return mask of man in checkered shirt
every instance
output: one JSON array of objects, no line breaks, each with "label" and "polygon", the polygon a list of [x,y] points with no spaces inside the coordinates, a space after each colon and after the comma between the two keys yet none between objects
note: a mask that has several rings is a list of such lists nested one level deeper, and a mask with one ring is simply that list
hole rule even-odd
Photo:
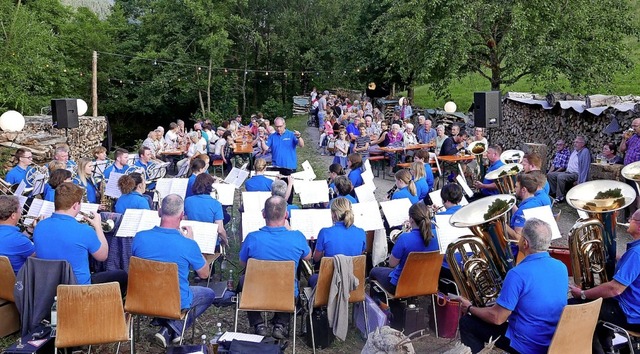
[{"label": "man in checkered shirt", "polygon": [[548,173],[553,172],[564,172],[567,168],[570,155],[570,152],[566,145],[564,140],[561,139],[556,142],[556,152],[553,160],[552,165],[548,172]]}]

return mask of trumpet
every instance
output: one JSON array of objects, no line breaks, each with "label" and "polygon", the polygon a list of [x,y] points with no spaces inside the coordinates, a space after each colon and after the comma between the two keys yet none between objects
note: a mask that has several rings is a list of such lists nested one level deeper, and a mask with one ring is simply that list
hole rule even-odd
[{"label": "trumpet", "polygon": [[[115,224],[113,220],[109,219],[101,222],[101,225],[103,232],[108,232],[112,231],[115,227]],[[89,219],[93,219],[96,217],[100,217],[93,213],[94,212],[86,213],[82,211],[79,211],[79,214]],[[81,222],[85,222],[87,221],[83,221]]]}]

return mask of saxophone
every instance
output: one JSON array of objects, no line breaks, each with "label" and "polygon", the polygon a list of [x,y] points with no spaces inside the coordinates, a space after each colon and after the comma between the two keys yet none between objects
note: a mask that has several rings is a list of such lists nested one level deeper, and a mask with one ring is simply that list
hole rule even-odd
[{"label": "saxophone", "polygon": [[105,210],[106,211],[111,212],[113,209],[113,199],[109,197],[105,194],[105,190],[107,182],[107,179],[103,178],[101,182],[100,183],[100,204],[104,206]]}]

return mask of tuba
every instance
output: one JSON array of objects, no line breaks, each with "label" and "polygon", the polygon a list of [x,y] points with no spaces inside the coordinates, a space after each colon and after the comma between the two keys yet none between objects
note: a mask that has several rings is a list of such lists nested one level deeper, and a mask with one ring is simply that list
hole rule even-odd
[{"label": "tuba", "polygon": [[516,175],[525,169],[521,164],[517,163],[511,163],[503,166],[495,170],[488,173],[485,178],[494,182],[497,187],[499,192],[503,194],[508,194],[515,195],[516,189]]},{"label": "tuba", "polygon": [[500,160],[505,164],[510,164],[515,163],[519,164],[522,163],[525,154],[523,151],[519,150],[505,150],[500,156]]},{"label": "tuba", "polygon": [[482,159],[484,154],[487,150],[487,147],[485,143],[480,141],[474,141],[467,147],[467,151],[468,151],[475,156],[477,165],[476,167],[475,180],[478,181],[483,179],[482,172],[482,168],[483,164]]},{"label": "tuba", "polygon": [[574,187],[567,193],[566,197],[568,204],[577,209],[586,212],[589,218],[580,218],[569,232],[568,239],[572,270],[575,284],[581,286],[583,290],[596,286],[595,276],[597,275],[600,283],[606,282],[613,275],[616,259],[616,223],[617,211],[626,207],[635,200],[635,192],[632,187],[623,182],[608,180],[595,180],[580,184]]},{"label": "tuba", "polygon": [[[456,283],[464,296],[470,299],[478,306],[485,306],[495,301],[502,285],[503,280],[509,270],[515,266],[515,258],[510,248],[511,241],[507,238],[506,227],[506,216],[516,202],[515,196],[500,194],[486,197],[469,204],[452,215],[449,222],[454,227],[468,227],[474,236],[462,237],[452,243],[447,247],[446,256]],[[460,254],[463,262],[457,262],[456,253]]]}]

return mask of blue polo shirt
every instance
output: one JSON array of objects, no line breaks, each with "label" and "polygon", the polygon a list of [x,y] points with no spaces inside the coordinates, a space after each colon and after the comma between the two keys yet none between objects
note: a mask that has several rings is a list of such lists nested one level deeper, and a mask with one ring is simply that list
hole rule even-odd
[{"label": "blue polo shirt", "polygon": [[542,204],[542,205],[546,205],[551,206],[552,204],[552,202],[548,192],[545,192],[544,189],[540,189],[542,190],[537,190],[534,194],[535,197],[539,199]]},{"label": "blue polo shirt", "polygon": [[6,174],[5,179],[9,184],[18,184],[24,180],[27,188],[33,186],[27,182],[26,177],[28,171],[33,169],[33,167],[29,166],[25,169],[17,165]]},{"label": "blue polo shirt", "polygon": [[412,195],[409,190],[408,187],[403,187],[403,188],[396,190],[393,194],[391,198],[391,200],[406,198],[410,200],[412,205],[418,202],[419,202],[419,196],[417,195]]},{"label": "blue polo shirt", "polygon": [[129,192],[131,193],[121,195],[116,202],[115,207],[115,212],[117,213],[124,214],[127,209],[139,209],[150,210],[149,202],[143,195],[136,191]]},{"label": "blue polo shirt", "polygon": [[635,240],[627,244],[627,249],[617,264],[613,279],[627,287],[621,294],[615,297],[618,301],[620,306],[627,318],[628,323],[633,324],[640,324],[640,308],[638,305],[640,302],[640,240]]},{"label": "blue polo shirt", "polygon": [[350,123],[346,128],[347,137],[349,137],[351,133],[352,134],[355,136],[360,136],[360,132],[358,128],[354,123]]},{"label": "blue polo shirt", "polygon": [[57,213],[53,213],[51,217],[45,219],[39,222],[35,228],[33,238],[35,247],[35,251],[38,258],[50,260],[65,260],[69,262],[77,279],[78,284],[91,284],[89,265],[89,256],[99,250],[101,246],[100,241],[94,229],[88,225],[79,222],[69,215]]},{"label": "blue polo shirt", "polygon": [[424,176],[416,181],[415,179],[414,182],[416,187],[417,193],[419,200],[423,200],[426,196],[429,193],[430,189]]},{"label": "blue polo shirt", "polygon": [[90,203],[97,203],[99,202],[97,196],[97,190],[95,186],[91,183],[88,180],[86,184],[82,182],[79,178],[73,178],[73,183],[84,188],[85,188],[86,192],[87,200]]},{"label": "blue polo shirt", "polygon": [[185,197],[185,199],[189,197],[194,195],[193,191],[192,189],[194,184],[197,177],[197,175],[193,174],[190,177],[189,175],[187,186]]},{"label": "blue polo shirt", "polygon": [[339,196],[330,200],[328,206],[326,207],[330,209],[333,202],[335,200],[340,197],[345,198],[351,202],[353,204],[355,204],[359,202],[352,196],[348,194],[348,195],[343,196]]},{"label": "blue polo shirt", "polygon": [[547,251],[529,255],[507,273],[499,296],[496,303],[511,312],[509,319],[506,335],[511,341],[511,347],[522,353],[547,353],[547,351],[564,307],[567,303],[567,281],[568,275],[566,266],[561,262],[552,258]]},{"label": "blue polo shirt", "polygon": [[48,183],[45,185],[44,196],[44,200],[52,202],[56,201],[55,200],[55,189],[53,188]]},{"label": "blue polo shirt", "polygon": [[[455,205],[445,210],[437,213],[437,215],[452,215],[460,209],[463,207],[459,205]],[[445,269],[450,269],[448,262],[446,257],[444,257],[442,267],[447,268]],[[456,252],[455,256],[459,263],[460,261],[461,263],[462,258],[460,254]],[[432,223],[432,231],[434,235],[437,235],[437,228]]]},{"label": "blue polo shirt", "polygon": [[[137,159],[134,164],[134,166],[140,167],[144,169],[145,173],[145,179],[147,174],[146,173],[148,168],[150,164],[148,163],[146,164],[142,163],[140,159]],[[156,182],[153,182],[149,184],[148,183],[147,188],[149,190],[154,190],[156,186]]]},{"label": "blue polo shirt", "polygon": [[[491,165],[490,165],[486,172],[486,174],[487,174],[492,171],[496,170],[504,165],[504,163],[500,160],[498,160]],[[496,189],[482,189],[481,191],[483,195],[487,196],[499,194],[499,191]],[[483,180],[483,184],[490,184],[494,182],[490,180],[489,180],[485,177]]]},{"label": "blue polo shirt", "polygon": [[121,168],[120,169],[115,166],[115,163],[114,163],[105,168],[105,169],[103,174],[106,179],[108,179],[110,175],[111,172],[121,173],[122,174],[126,172],[130,167],[129,165],[125,165]]},{"label": "blue polo shirt", "polygon": [[276,132],[269,135],[266,144],[270,149],[272,153],[272,157],[273,165],[279,167],[295,170],[297,167],[297,159],[296,148],[298,144],[298,138],[296,138],[294,133],[285,129],[282,135],[281,135]]},{"label": "blue polo shirt", "polygon": [[208,194],[200,194],[198,195],[194,195],[185,199],[184,206],[184,210],[188,220],[191,220],[205,222],[211,222],[222,221],[224,217],[221,203]]},{"label": "blue polo shirt", "polygon": [[249,192],[258,191],[271,191],[272,189],[273,180],[268,178],[263,175],[255,175],[245,181],[245,187],[246,191],[251,191]]},{"label": "blue polo shirt", "polygon": [[425,172],[425,179],[429,187],[429,191],[431,191],[433,190],[434,182],[434,177],[432,169],[430,164],[429,163],[425,163],[427,164],[424,164]]},{"label": "blue polo shirt", "polygon": [[400,235],[393,248],[391,254],[400,261],[390,274],[390,281],[393,285],[397,285],[398,280],[404,266],[408,257],[411,252],[418,252],[439,251],[437,236],[433,234],[433,237],[430,241],[428,246],[425,246],[419,230],[414,229],[409,232]]},{"label": "blue polo shirt", "polygon": [[0,225],[0,256],[7,256],[13,269],[14,273],[18,272],[28,257],[35,252],[34,244],[29,240],[27,236],[19,232],[19,227],[8,225]]},{"label": "blue polo shirt", "polygon": [[315,250],[317,251],[324,252],[324,257],[332,257],[339,254],[347,256],[357,256],[363,254],[366,247],[365,234],[364,230],[353,225],[347,228],[344,223],[344,222],[340,221],[335,223],[333,227],[322,228],[318,234],[318,237]]},{"label": "blue polo shirt", "polygon": [[[256,231],[249,233],[242,244],[239,256],[240,260],[245,263],[251,258],[262,260],[287,261],[294,261],[296,270],[300,260],[310,254],[311,251],[305,237],[300,231],[294,230],[288,230],[284,227],[273,227],[265,226]],[[295,283],[295,296],[298,297],[298,282],[296,278]]]},{"label": "blue polo shirt", "polygon": [[150,230],[142,231],[137,233],[133,240],[132,247],[132,255],[140,258],[157,261],[175,263],[178,267],[178,271],[181,301],[181,308],[186,309],[190,307],[193,298],[193,294],[189,287],[188,275],[190,269],[199,270],[206,264],[198,245],[195,241],[185,237],[177,230],[157,226]]},{"label": "blue polo shirt", "polygon": [[524,227],[525,221],[526,221],[524,215],[523,211],[527,209],[535,208],[537,207],[544,206],[542,200],[534,195],[522,201],[516,211],[512,216],[510,222],[510,226],[514,229],[518,227]]},{"label": "blue polo shirt", "polygon": [[348,177],[352,184],[354,188],[358,187],[364,184],[364,181],[362,177],[362,168],[356,168],[349,171]]}]

